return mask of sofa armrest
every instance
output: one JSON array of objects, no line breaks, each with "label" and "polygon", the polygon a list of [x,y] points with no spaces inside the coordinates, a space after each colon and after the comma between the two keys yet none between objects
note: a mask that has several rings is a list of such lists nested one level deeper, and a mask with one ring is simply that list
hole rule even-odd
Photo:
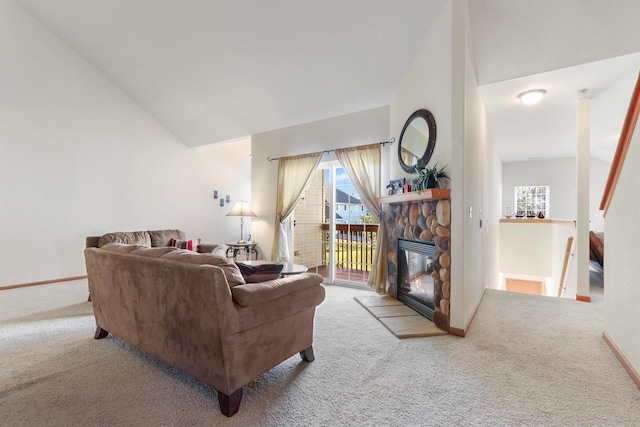
[{"label": "sofa armrest", "polygon": [[86,239],[85,244],[85,248],[96,247],[97,249],[100,237],[101,236],[87,236]]},{"label": "sofa armrest", "polygon": [[220,255],[224,255],[225,253],[224,249],[225,245],[217,244],[202,244],[202,243],[198,245],[198,253],[212,253]]},{"label": "sofa armrest", "polygon": [[259,304],[277,299],[288,294],[315,286],[319,285],[323,280],[322,276],[314,273],[304,273],[302,274],[289,276],[284,278],[268,281],[235,286],[231,290],[234,302],[243,307]]}]

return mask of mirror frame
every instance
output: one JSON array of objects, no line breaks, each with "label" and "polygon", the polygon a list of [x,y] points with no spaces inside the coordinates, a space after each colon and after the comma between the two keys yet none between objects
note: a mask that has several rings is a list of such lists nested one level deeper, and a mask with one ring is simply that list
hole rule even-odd
[{"label": "mirror frame", "polygon": [[398,146],[398,160],[403,170],[409,173],[417,173],[417,164],[413,165],[407,165],[404,161],[401,154],[403,137],[406,130],[412,121],[418,118],[422,118],[426,121],[429,131],[429,135],[426,149],[421,158],[426,166],[432,155],[435,147],[436,137],[436,123],[433,115],[428,109],[418,109],[409,117],[405,123],[400,136]]}]

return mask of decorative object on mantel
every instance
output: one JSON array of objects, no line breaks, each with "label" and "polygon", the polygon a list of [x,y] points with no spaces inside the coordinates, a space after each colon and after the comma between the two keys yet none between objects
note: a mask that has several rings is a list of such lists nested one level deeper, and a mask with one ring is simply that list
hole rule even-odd
[{"label": "decorative object on mantel", "polygon": [[389,185],[385,186],[388,190],[388,195],[391,195],[400,194],[404,192],[404,187],[406,184],[406,178],[401,178],[403,179],[391,180],[389,181]]},{"label": "decorative object on mantel", "polygon": [[527,211],[527,218],[531,219],[536,218],[536,215],[534,211],[530,210],[531,211]]},{"label": "decorative object on mantel", "polygon": [[419,161],[418,164],[418,176],[413,181],[415,191],[416,190],[422,190],[432,188],[436,188],[438,189],[447,187],[447,182],[450,178],[444,170],[446,165],[439,169],[438,168],[437,161],[431,169],[427,167]]},{"label": "decorative object on mantel", "polygon": [[538,214],[538,218],[540,219],[544,219],[545,217],[545,215],[543,211],[540,211]]},{"label": "decorative object on mantel", "polygon": [[517,218],[523,218],[524,216],[524,212],[520,210],[518,210],[515,216]]},{"label": "decorative object on mantel", "polygon": [[404,171],[416,174],[420,160],[423,164],[427,164],[431,157],[434,150],[436,139],[436,123],[433,115],[429,110],[421,109],[416,111],[407,119],[400,135],[398,147],[398,157],[400,165]]},{"label": "decorative object on mantel", "polygon": [[513,212],[511,207],[509,206],[507,206],[505,210],[505,217],[507,218],[511,218],[513,216]]}]

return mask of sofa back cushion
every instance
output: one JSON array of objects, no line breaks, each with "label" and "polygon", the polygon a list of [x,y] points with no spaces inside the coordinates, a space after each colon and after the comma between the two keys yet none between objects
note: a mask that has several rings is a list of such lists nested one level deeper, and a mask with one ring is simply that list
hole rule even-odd
[{"label": "sofa back cushion", "polygon": [[181,240],[185,240],[185,234],[182,230],[174,229],[172,230],[156,230],[148,231],[152,247],[164,247],[168,246],[171,239]]},{"label": "sofa back cushion", "polygon": [[138,245],[151,246],[151,241],[149,233],[145,231],[137,231],[133,232],[118,232],[108,233],[101,236],[98,242],[98,247],[101,248],[105,245],[109,243],[117,243],[131,245]]},{"label": "sofa back cushion", "polygon": [[159,258],[167,253],[175,251],[180,249],[173,247],[141,247],[129,252],[133,255],[146,256],[146,257]]},{"label": "sofa back cushion", "polygon": [[222,268],[228,283],[230,287],[232,287],[245,284],[242,274],[232,259],[229,259],[223,256],[212,254],[202,254],[193,252],[186,250],[176,250],[167,253],[160,258],[163,259],[168,259],[187,263],[203,265],[203,264],[212,265]]}]

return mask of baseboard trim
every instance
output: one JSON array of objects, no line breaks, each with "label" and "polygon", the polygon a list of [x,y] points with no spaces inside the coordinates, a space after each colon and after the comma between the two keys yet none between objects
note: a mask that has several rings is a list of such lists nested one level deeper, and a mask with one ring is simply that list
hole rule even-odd
[{"label": "baseboard trim", "polygon": [[586,302],[591,302],[591,299],[589,295],[585,296],[576,294],[576,299],[577,301]]},{"label": "baseboard trim", "polygon": [[602,337],[616,357],[638,388],[640,388],[640,375],[633,367],[629,362],[624,355],[613,341],[606,332],[602,332]]},{"label": "baseboard trim", "polygon": [[47,284],[57,283],[71,281],[86,279],[87,275],[81,276],[75,276],[56,279],[42,281],[26,283],[6,286],[0,286],[0,290],[6,290],[20,288],[24,287],[37,286]]},{"label": "baseboard trim", "polygon": [[478,302],[474,308],[472,313],[469,319],[466,324],[464,329],[457,328],[453,327],[449,327],[449,334],[461,337],[465,337],[471,325],[471,324],[475,317],[478,309],[485,295],[487,288],[484,288],[481,296]]},{"label": "baseboard trim", "polygon": [[457,328],[453,327],[449,327],[449,334],[456,336],[463,337],[467,336],[466,335],[466,333],[464,329]]}]

